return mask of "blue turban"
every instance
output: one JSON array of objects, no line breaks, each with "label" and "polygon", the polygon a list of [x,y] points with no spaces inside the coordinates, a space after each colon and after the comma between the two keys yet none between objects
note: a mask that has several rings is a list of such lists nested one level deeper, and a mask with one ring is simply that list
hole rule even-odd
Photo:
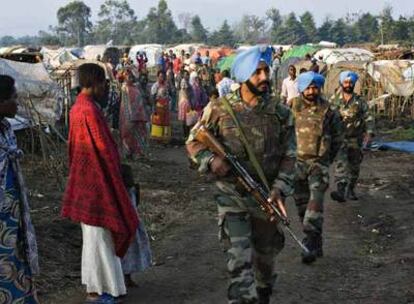
[{"label": "blue turban", "polygon": [[311,84],[313,84],[319,88],[320,88],[324,85],[325,81],[325,79],[321,74],[313,72],[314,71],[311,71],[300,74],[297,81],[298,83],[298,88],[300,93],[304,93],[302,92],[307,89]]},{"label": "blue turban", "polygon": [[272,60],[272,48],[265,46],[255,46],[243,51],[237,55],[232,65],[231,73],[237,82],[241,83],[247,81],[254,73],[258,66],[259,62],[263,61],[270,67]]},{"label": "blue turban", "polygon": [[349,71],[345,71],[341,73],[339,77],[339,83],[342,85],[345,80],[349,78],[352,82],[354,86],[359,77],[355,72]]}]

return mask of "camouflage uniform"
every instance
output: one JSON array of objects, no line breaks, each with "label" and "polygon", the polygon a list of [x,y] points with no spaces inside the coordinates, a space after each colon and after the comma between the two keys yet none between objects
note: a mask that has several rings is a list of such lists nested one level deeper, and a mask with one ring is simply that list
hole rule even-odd
[{"label": "camouflage uniform", "polygon": [[[277,224],[270,223],[251,195],[243,191],[242,187],[236,183],[234,177],[219,178],[216,184],[220,192],[214,196],[218,207],[220,234],[220,240],[229,240],[228,259],[228,270],[230,274],[230,284],[228,290],[228,297],[229,303],[257,303],[258,295],[270,295],[276,276],[274,269],[274,259],[284,246],[284,236]],[[268,98],[263,98],[257,107],[249,110],[241,99],[238,91],[226,96],[242,125],[247,138],[257,158],[263,169],[268,181],[274,181],[273,187],[278,188],[284,196],[292,195],[293,191],[294,168],[296,144],[292,113],[289,109]],[[256,176],[254,168],[250,162],[240,137],[239,132],[233,120],[223,106],[222,98],[209,103],[199,124],[205,125],[231,153],[237,156],[239,160],[256,180],[261,180]],[[199,166],[199,172],[208,172],[208,163],[213,154],[200,143],[194,140],[194,133],[199,125],[195,125],[187,143],[187,148],[192,158]]]},{"label": "camouflage uniform", "polygon": [[345,102],[341,95],[336,95],[331,99],[331,103],[339,112],[342,118],[344,126],[344,141],[337,155],[335,166],[335,181],[338,185],[341,183],[348,186],[353,191],[359,177],[360,167],[363,157],[362,148],[364,136],[366,134],[373,134],[374,130],[374,118],[369,114],[368,104],[359,96],[355,94],[349,102]]},{"label": "camouflage uniform", "polygon": [[334,159],[342,143],[342,124],[338,112],[332,109],[326,100],[319,98],[316,104],[312,105],[308,104],[300,97],[293,99],[292,109],[295,119],[297,143],[297,156],[294,198],[297,206],[300,219],[303,224],[303,230],[306,235],[304,243],[310,247],[314,246],[308,243],[316,240],[319,244],[321,249],[321,239],[323,223],[323,203],[325,193],[329,186],[329,166]]}]

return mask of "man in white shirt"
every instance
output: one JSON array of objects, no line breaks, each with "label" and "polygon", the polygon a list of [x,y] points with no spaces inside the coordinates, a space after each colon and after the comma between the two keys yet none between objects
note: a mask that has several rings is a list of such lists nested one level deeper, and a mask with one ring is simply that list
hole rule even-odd
[{"label": "man in white shirt", "polygon": [[284,103],[290,106],[291,104],[291,100],[294,98],[298,97],[300,94],[298,88],[296,74],[296,69],[294,65],[290,65],[288,70],[289,76],[283,80],[282,87],[281,96]]},{"label": "man in white shirt", "polygon": [[222,79],[216,86],[219,93],[219,97],[221,97],[225,96],[231,92],[231,85],[234,84],[234,81],[230,78],[230,74],[228,70],[225,70],[221,72],[223,78]]}]

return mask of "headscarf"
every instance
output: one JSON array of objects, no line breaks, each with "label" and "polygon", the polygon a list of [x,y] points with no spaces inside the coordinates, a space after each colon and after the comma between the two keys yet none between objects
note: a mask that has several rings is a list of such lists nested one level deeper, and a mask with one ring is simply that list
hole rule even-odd
[{"label": "headscarf", "polygon": [[301,93],[305,90],[312,84],[313,84],[319,88],[323,86],[325,82],[325,78],[321,75],[312,71],[308,71],[308,72],[303,73],[298,76],[298,82],[297,80],[299,92]]},{"label": "headscarf", "polygon": [[341,86],[342,85],[346,79],[350,79],[354,86],[357,81],[358,81],[359,77],[357,73],[350,71],[344,71],[340,74],[339,78],[339,82]]},{"label": "headscarf", "polygon": [[263,45],[261,46],[256,46],[248,49],[238,54],[235,59],[232,65],[231,72],[236,81],[241,83],[247,81],[252,75],[257,68],[259,62],[263,61],[269,66],[271,65],[272,57],[272,48],[268,46]]}]

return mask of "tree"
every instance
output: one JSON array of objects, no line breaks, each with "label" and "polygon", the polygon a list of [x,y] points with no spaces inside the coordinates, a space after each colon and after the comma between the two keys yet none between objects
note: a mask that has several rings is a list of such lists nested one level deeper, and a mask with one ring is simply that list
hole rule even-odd
[{"label": "tree", "polygon": [[372,42],[376,40],[378,36],[379,26],[377,18],[372,15],[369,13],[365,13],[360,16],[356,22],[354,27],[356,32],[358,42]]},{"label": "tree", "polygon": [[210,39],[210,43],[217,46],[220,45],[224,45],[228,46],[233,47],[235,43],[235,39],[227,20],[225,20],[219,30],[215,31],[212,35]]},{"label": "tree", "polygon": [[300,18],[301,25],[302,27],[306,37],[304,40],[308,42],[316,42],[316,38],[317,31],[313,15],[308,11],[301,15]]},{"label": "tree", "polygon": [[287,17],[281,29],[279,29],[279,43],[286,44],[301,44],[306,43],[306,34],[301,24],[297,19],[295,13],[291,12]]},{"label": "tree", "polygon": [[255,15],[244,15],[239,23],[235,27],[234,33],[237,38],[239,42],[250,44],[255,44],[260,43],[264,39],[267,27],[266,18],[261,18]]},{"label": "tree", "polygon": [[332,35],[331,37],[332,28],[334,23],[330,18],[326,18],[322,24],[318,29],[317,34],[319,40],[328,41],[332,41]]},{"label": "tree", "polygon": [[176,41],[178,29],[173,19],[171,11],[168,8],[167,2],[164,0],[160,0],[157,7],[152,7],[149,12],[146,19],[146,26],[145,30],[146,42],[153,42],[162,44],[169,43],[173,43]]},{"label": "tree", "polygon": [[48,32],[44,31],[39,31],[38,34],[39,43],[42,45],[59,45],[61,44],[60,40],[58,36]]},{"label": "tree", "polygon": [[390,6],[386,6],[381,13],[379,18],[381,23],[380,22],[381,42],[382,44],[385,43],[392,41],[394,34],[394,20],[392,16],[392,7]]},{"label": "tree", "polygon": [[274,8],[270,8],[266,13],[267,18],[270,22],[271,23],[270,28],[270,34],[271,42],[274,43],[279,43],[280,39],[280,32],[282,28],[283,22],[283,20],[279,10],[278,10]]},{"label": "tree", "polygon": [[0,45],[3,46],[11,46],[17,44],[16,39],[14,37],[10,36],[3,36],[0,40]]},{"label": "tree", "polygon": [[178,15],[178,19],[179,23],[181,26],[181,28],[186,30],[187,31],[191,30],[190,29],[191,22],[193,18],[193,16],[191,13],[185,12],[186,13],[181,13]]},{"label": "tree", "polygon": [[133,44],[133,30],[136,25],[137,19],[134,10],[130,8],[129,3],[125,0],[106,0],[101,6],[98,15],[100,18],[97,25],[94,30],[95,41],[96,40],[101,43],[106,43],[111,40],[112,40],[114,44]]},{"label": "tree", "polygon": [[409,24],[410,24],[408,19],[402,16],[400,16],[398,20],[394,22],[393,39],[393,40],[401,42],[406,41],[409,39],[410,30],[409,28]]},{"label": "tree", "polygon": [[83,46],[85,41],[86,36],[92,27],[92,24],[90,20],[91,14],[91,9],[81,1],[74,1],[63,7],[59,8],[57,15],[58,22],[60,31],[68,36],[70,40],[68,41],[72,42],[76,41],[78,46]]},{"label": "tree", "polygon": [[200,42],[205,43],[207,40],[208,36],[208,32],[202,25],[200,17],[197,15],[193,17],[191,21],[191,28],[190,32],[191,38],[193,42]]},{"label": "tree", "polygon": [[342,18],[338,18],[334,23],[331,29],[331,37],[332,41],[340,45],[343,45],[350,42],[354,41],[353,37],[352,36],[352,31],[350,25],[348,25]]}]

